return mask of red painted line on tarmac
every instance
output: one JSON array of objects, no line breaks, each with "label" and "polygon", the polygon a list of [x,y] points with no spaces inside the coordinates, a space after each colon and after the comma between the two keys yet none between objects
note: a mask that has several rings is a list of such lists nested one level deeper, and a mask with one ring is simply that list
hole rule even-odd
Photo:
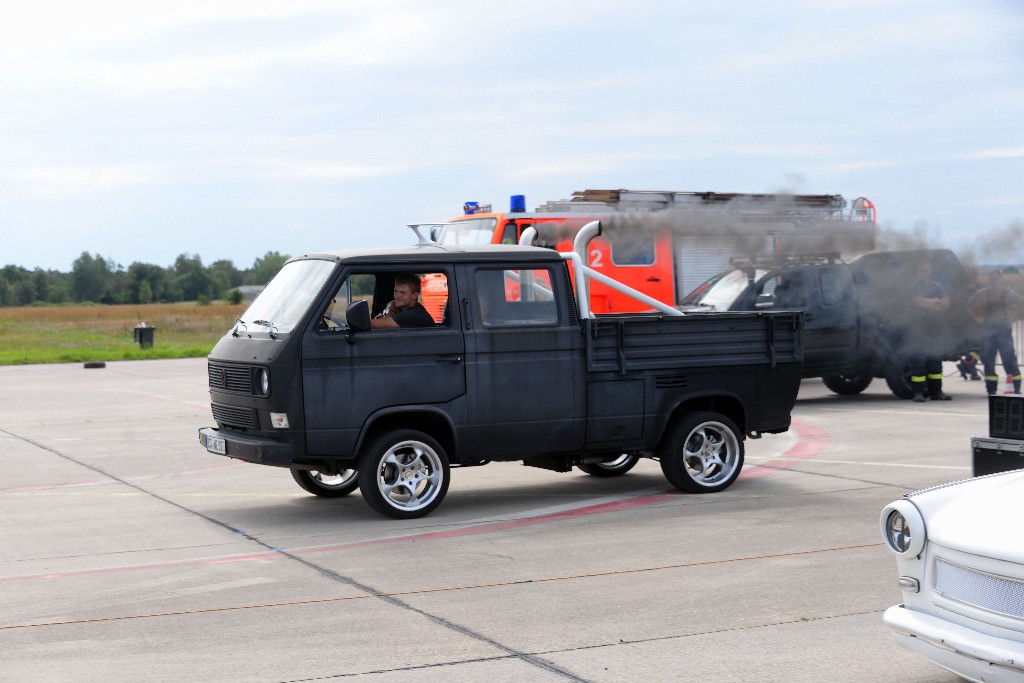
[{"label": "red painted line on tarmac", "polygon": [[751,465],[752,469],[745,468],[738,479],[751,479],[767,475],[778,469],[785,469],[792,466],[795,461],[804,460],[819,455],[830,442],[830,435],[828,431],[813,424],[798,420],[793,420],[790,427],[798,436],[797,442],[778,458],[756,465]]},{"label": "red painted line on tarmac", "polygon": [[[237,556],[188,560],[57,573],[6,577],[0,577],[0,583],[37,579],[51,579],[141,570],[162,569],[173,567],[222,564],[280,559],[286,554],[300,557],[310,555],[336,552],[377,545],[463,537],[483,534],[626,510],[667,501],[684,493],[672,489],[660,494],[646,495],[631,499],[588,506],[520,519],[497,522],[458,529],[430,532],[317,547],[270,551]],[[780,468],[787,468],[795,461],[807,459],[818,455],[829,443],[830,437],[827,431],[808,423],[794,420],[791,427],[797,434],[799,440],[779,458],[742,473],[740,478],[750,479],[766,475]]]}]

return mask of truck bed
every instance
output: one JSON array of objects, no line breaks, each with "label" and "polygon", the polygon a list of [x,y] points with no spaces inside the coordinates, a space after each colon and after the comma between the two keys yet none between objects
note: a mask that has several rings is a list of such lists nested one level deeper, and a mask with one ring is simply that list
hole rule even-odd
[{"label": "truck bed", "polygon": [[758,365],[772,367],[782,364],[801,363],[803,356],[800,331],[801,317],[800,312],[746,312],[686,315],[681,317],[632,315],[605,316],[584,321],[587,338],[587,371],[592,372],[628,372],[679,368],[725,367]]}]

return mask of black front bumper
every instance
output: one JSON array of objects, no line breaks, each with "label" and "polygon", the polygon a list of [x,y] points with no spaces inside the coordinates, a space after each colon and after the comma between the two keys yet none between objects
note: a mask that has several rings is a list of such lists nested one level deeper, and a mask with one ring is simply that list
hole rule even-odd
[{"label": "black front bumper", "polygon": [[[288,468],[293,464],[293,450],[290,443],[212,427],[198,429],[198,437],[201,445],[212,453],[253,463]],[[217,439],[222,439],[224,443],[223,453],[213,447]]]}]

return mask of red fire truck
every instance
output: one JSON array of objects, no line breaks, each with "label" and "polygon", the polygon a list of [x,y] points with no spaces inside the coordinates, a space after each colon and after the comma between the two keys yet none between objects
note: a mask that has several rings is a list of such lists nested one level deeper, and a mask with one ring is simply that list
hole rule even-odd
[{"label": "red fire truck", "polygon": [[[463,214],[434,227],[436,240],[443,244],[517,243],[527,227],[536,230],[534,244],[572,252],[574,237],[588,221],[601,220],[602,235],[590,242],[586,259],[591,268],[673,306],[694,288],[727,266],[733,256],[779,256],[806,253],[840,252],[849,255],[875,250],[878,235],[874,203],[862,196],[849,203],[840,195],[759,194],[617,190],[586,190],[573,193],[570,199],[549,201],[528,213],[524,195],[512,195],[509,211],[496,211],[489,205],[466,201]],[[591,308],[596,314],[645,311],[643,303],[595,282],[591,289]]]}]

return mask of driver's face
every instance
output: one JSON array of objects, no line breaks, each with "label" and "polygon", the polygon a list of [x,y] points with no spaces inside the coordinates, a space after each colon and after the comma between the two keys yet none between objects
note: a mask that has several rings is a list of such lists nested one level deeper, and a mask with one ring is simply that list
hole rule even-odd
[{"label": "driver's face", "polygon": [[394,300],[398,307],[403,308],[407,307],[415,303],[417,295],[408,285],[396,285],[393,291]]}]

